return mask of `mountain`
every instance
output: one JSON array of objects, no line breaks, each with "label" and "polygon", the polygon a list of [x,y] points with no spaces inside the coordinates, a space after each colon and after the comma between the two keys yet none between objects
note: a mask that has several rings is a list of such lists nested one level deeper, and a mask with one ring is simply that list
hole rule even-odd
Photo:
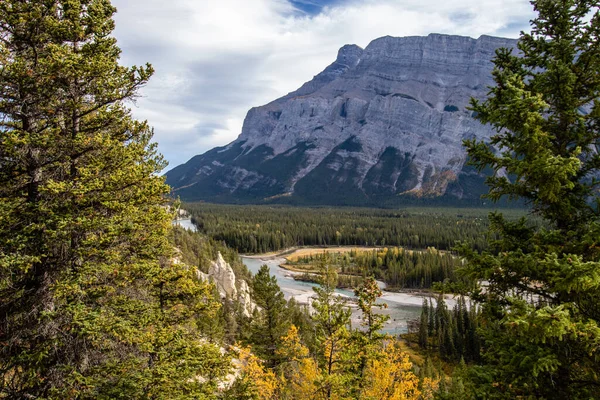
[{"label": "mountain", "polygon": [[335,62],[296,91],[261,107],[248,111],[240,136],[229,145],[213,149],[168,172],[166,176],[176,195],[187,201],[244,202],[282,201],[310,204],[374,205],[417,198],[476,199],[485,189],[482,176],[464,165],[467,157],[461,142],[468,138],[488,139],[494,132],[492,128],[481,125],[466,108],[471,97],[483,99],[493,84],[491,60],[499,47],[515,48],[517,40],[483,36],[478,39],[430,33],[427,37],[385,37],[374,40],[364,49],[352,44],[341,47]]}]

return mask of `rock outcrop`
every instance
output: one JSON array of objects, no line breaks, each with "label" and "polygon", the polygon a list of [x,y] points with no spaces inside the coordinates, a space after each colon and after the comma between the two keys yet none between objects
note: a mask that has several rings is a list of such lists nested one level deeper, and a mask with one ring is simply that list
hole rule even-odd
[{"label": "rock outcrop", "polygon": [[245,280],[240,280],[240,283],[238,299],[239,302],[242,307],[244,315],[250,317],[256,308],[256,304],[252,301],[251,295],[250,288]]},{"label": "rock outcrop", "polygon": [[465,166],[466,154],[461,142],[468,138],[488,139],[494,132],[490,127],[482,126],[466,108],[471,98],[484,98],[493,82],[491,61],[498,47],[515,48],[516,40],[482,36],[478,40],[466,37],[432,34],[426,37],[384,37],[373,41],[365,49],[352,45],[342,47],[335,62],[296,91],[264,106],[251,109],[246,117],[241,135],[233,143],[196,157],[167,173],[167,181],[184,200],[237,201],[258,201],[291,198],[310,203],[347,204],[371,203],[400,196],[433,196],[450,195],[460,199],[478,196],[483,187],[481,176]]},{"label": "rock outcrop", "polygon": [[213,279],[221,297],[226,297],[234,299],[237,298],[236,277],[232,268],[222,257],[221,253],[218,253],[217,260],[212,262],[209,268],[208,275]]},{"label": "rock outcrop", "polygon": [[204,281],[208,281],[214,283],[222,299],[237,300],[242,307],[242,310],[245,316],[250,317],[256,308],[256,304],[252,301],[250,289],[246,281],[240,279],[236,284],[236,277],[232,268],[223,258],[220,252],[218,254],[217,260],[213,261],[210,266],[207,274],[198,270],[197,273],[198,278]]}]

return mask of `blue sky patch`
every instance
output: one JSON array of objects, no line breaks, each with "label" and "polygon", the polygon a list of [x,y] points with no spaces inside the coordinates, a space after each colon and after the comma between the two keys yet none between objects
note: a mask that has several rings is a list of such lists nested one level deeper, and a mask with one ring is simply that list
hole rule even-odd
[{"label": "blue sky patch", "polygon": [[333,5],[342,2],[339,0],[289,0],[291,4],[299,10],[307,14],[312,15],[316,15],[320,13],[324,7]]}]

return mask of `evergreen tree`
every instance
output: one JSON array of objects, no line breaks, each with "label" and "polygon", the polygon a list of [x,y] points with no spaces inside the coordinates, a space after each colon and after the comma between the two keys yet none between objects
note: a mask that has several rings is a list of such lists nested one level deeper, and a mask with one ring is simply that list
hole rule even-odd
[{"label": "evergreen tree", "polygon": [[424,299],[420,319],[418,335],[418,340],[419,346],[423,349],[427,349],[428,341],[428,330],[429,312],[429,308],[427,299]]},{"label": "evergreen tree", "polygon": [[172,398],[212,396],[218,377],[226,373],[229,364],[216,347],[202,342],[195,321],[213,316],[217,306],[212,300],[210,286],[198,282],[192,269],[171,261],[171,246],[168,241],[171,216],[164,204],[169,189],[157,174],[165,165],[151,141],[152,131],[146,123],[133,120],[125,104],[152,75],[152,67],[125,67],[118,64],[120,51],[112,34],[114,9],[108,0],[3,0],[0,6],[0,207],[0,398]]},{"label": "evergreen tree", "polygon": [[427,327],[429,336],[432,336],[435,329],[435,314],[432,301],[433,300],[429,299],[429,308],[428,306],[429,317]]},{"label": "evergreen tree", "polygon": [[328,399],[337,397],[338,392],[342,392],[349,389],[344,386],[344,377],[346,369],[342,362],[343,358],[343,353],[347,346],[349,337],[348,328],[350,321],[351,311],[345,304],[345,300],[335,294],[335,290],[337,283],[337,274],[334,269],[325,264],[321,265],[322,275],[321,287],[313,287],[316,297],[312,303],[314,310],[313,318],[316,330],[317,345],[320,352],[318,358],[319,366],[322,371],[322,380],[320,384],[320,390],[324,398]]},{"label": "evergreen tree", "polygon": [[491,242],[491,252],[478,254],[464,246],[462,250],[469,261],[468,271],[472,277],[489,284],[475,297],[484,304],[482,328],[488,377],[493,384],[488,389],[497,396],[508,398],[535,398],[561,399],[596,398],[600,390],[600,325],[600,248],[596,245],[600,239],[600,202],[598,195],[600,156],[598,149],[600,138],[600,17],[598,2],[587,0],[539,0],[532,3],[538,15],[532,22],[532,31],[521,35],[518,55],[506,49],[497,52],[493,74],[496,84],[485,102],[473,101],[472,107],[482,122],[492,124],[499,133],[492,138],[491,144],[472,141],[466,143],[471,162],[481,170],[490,166],[497,173],[488,180],[490,198],[496,200],[503,196],[526,201],[545,223],[539,228],[532,227],[525,219],[510,223],[497,213],[491,215],[492,232],[499,238]]},{"label": "evergreen tree", "polygon": [[358,304],[359,308],[362,312],[362,324],[366,331],[370,343],[382,336],[377,333],[384,327],[385,322],[389,319],[389,316],[375,313],[373,308],[387,308],[387,303],[377,304],[376,302],[378,298],[382,296],[382,292],[373,276],[363,280],[363,282],[354,292],[358,299]]},{"label": "evergreen tree", "polygon": [[[426,349],[431,343],[436,344],[440,356],[446,360],[456,362],[462,358],[470,362],[479,360],[480,353],[479,344],[479,336],[477,332],[479,313],[474,305],[468,310],[463,296],[459,297],[456,305],[452,311],[448,310],[442,296],[438,296],[436,309],[424,299],[422,311],[419,322],[418,341],[420,347]],[[434,319],[437,323],[431,322],[431,314],[435,314]],[[435,326],[430,331],[428,325]]]},{"label": "evergreen tree", "polygon": [[258,307],[262,309],[256,316],[252,322],[252,336],[251,341],[255,352],[266,360],[269,367],[274,367],[277,362],[276,357],[276,349],[281,337],[285,335],[289,329],[290,323],[289,317],[286,312],[287,310],[287,303],[281,290],[277,283],[276,277],[271,275],[268,265],[262,265],[253,280],[253,289],[254,299]]},{"label": "evergreen tree", "polygon": [[297,327],[300,336],[303,343],[308,347],[312,354],[316,354],[315,331],[314,322],[310,314],[309,306],[300,304],[292,297],[288,301],[286,312],[289,318],[291,324]]}]

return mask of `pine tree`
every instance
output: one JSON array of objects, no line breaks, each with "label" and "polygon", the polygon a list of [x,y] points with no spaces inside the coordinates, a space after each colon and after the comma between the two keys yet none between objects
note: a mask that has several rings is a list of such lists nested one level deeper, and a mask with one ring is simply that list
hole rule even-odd
[{"label": "pine tree", "polygon": [[315,330],[314,323],[310,313],[309,306],[306,304],[299,304],[293,297],[288,300],[286,312],[292,325],[294,325],[298,329],[302,342],[308,347],[312,354],[316,353],[315,347],[316,347],[315,341],[316,339],[314,334]]},{"label": "pine tree", "polygon": [[482,122],[493,125],[498,131],[490,143],[466,141],[471,163],[481,170],[489,166],[496,174],[488,180],[491,199],[496,200],[504,196],[525,201],[544,223],[538,228],[524,220],[509,222],[497,213],[491,215],[492,232],[498,239],[491,242],[491,251],[478,254],[463,246],[462,251],[469,261],[468,271],[475,280],[488,282],[486,289],[475,297],[484,304],[482,328],[488,375],[494,383],[489,390],[506,398],[527,397],[560,399],[594,398],[600,389],[600,325],[600,250],[597,245],[600,238],[600,202],[598,195],[600,164],[600,73],[600,15],[598,2],[586,0],[532,1],[538,16],[532,23],[532,33],[522,33],[516,55],[507,49],[497,51],[493,75],[496,83],[485,102],[473,101],[472,108]]},{"label": "pine tree", "polygon": [[367,277],[362,283],[354,292],[358,299],[358,304],[359,308],[362,312],[362,326],[366,329],[367,337],[370,342],[374,342],[374,340],[382,336],[377,334],[384,326],[385,322],[389,319],[389,316],[375,313],[373,308],[387,308],[387,303],[377,304],[376,302],[378,298],[382,296],[382,292],[378,285],[376,280],[372,277]]},{"label": "pine tree", "polygon": [[262,265],[253,280],[253,289],[254,299],[257,305],[261,310],[253,321],[251,328],[253,332],[251,340],[254,349],[256,353],[266,360],[269,367],[273,367],[277,364],[276,349],[281,337],[285,335],[289,328],[290,324],[289,316],[287,314],[287,303],[281,290],[277,283],[276,277],[271,275],[268,265]]},{"label": "pine tree", "polygon": [[429,312],[430,314],[429,308],[429,304],[426,298],[425,300],[424,298],[421,315],[419,321],[418,342],[420,347],[423,349],[427,349],[428,341],[428,330]]},{"label": "pine tree", "polygon": [[150,66],[128,68],[118,64],[120,51],[112,34],[114,9],[108,0],[7,0],[0,2],[0,204],[0,384],[1,398],[149,398],[210,397],[216,386],[217,377],[226,373],[229,363],[214,346],[201,343],[195,320],[212,316],[218,305],[210,300],[210,286],[198,282],[192,269],[172,261],[168,236],[171,216],[164,204],[169,189],[157,174],[165,165],[151,141],[152,131],[146,123],[133,120],[124,102],[131,100],[154,72]]},{"label": "pine tree", "polygon": [[432,300],[430,298],[429,300],[429,304],[428,311],[429,315],[427,327],[428,332],[428,336],[433,336],[433,334],[435,330],[435,314]]},{"label": "pine tree", "polygon": [[324,398],[328,399],[336,397],[338,391],[348,390],[344,386],[344,376],[346,369],[342,362],[344,352],[347,348],[349,337],[348,326],[350,322],[351,311],[345,304],[344,300],[335,294],[335,289],[337,285],[337,274],[335,269],[326,264],[320,266],[322,274],[321,286],[313,288],[317,297],[311,302],[314,310],[313,318],[316,332],[317,348],[321,351],[318,358],[322,379],[320,386],[320,390]]}]

